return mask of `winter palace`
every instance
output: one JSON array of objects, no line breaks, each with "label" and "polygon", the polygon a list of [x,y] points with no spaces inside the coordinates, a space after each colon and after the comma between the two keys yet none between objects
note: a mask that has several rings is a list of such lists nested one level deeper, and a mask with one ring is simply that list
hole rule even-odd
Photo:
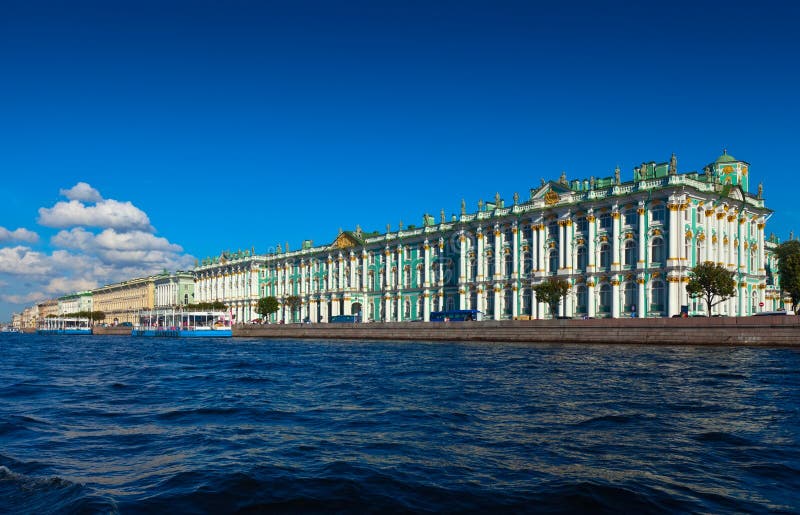
[{"label": "winter palace", "polygon": [[[622,182],[619,167],[611,177],[568,180],[563,173],[558,181],[543,181],[524,197],[515,193],[509,203],[496,194],[492,200],[479,202],[474,213],[462,201],[459,215],[422,216],[422,224],[380,233],[341,231],[331,244],[316,246],[307,240],[299,250],[281,249],[261,256],[253,251],[226,252],[198,263],[195,272],[195,302],[221,300],[230,305],[239,322],[259,318],[255,309],[259,297],[275,296],[283,305],[272,321],[324,322],[339,314],[358,314],[363,322],[419,320],[428,321],[432,310],[477,309],[488,319],[571,317],[662,317],[681,313],[704,314],[705,303],[688,298],[685,288],[691,267],[708,260],[725,266],[736,275],[737,295],[712,309],[717,314],[736,316],[779,307],[780,300],[772,280],[770,247],[776,244],[764,238],[764,228],[771,211],[765,206],[760,185],[751,193],[749,164],[725,153],[699,171],[678,173],[676,156],[663,163],[648,162],[634,169],[632,181]],[[555,314],[537,300],[531,287],[551,276],[567,279],[573,286]],[[299,306],[293,310],[283,301],[290,296],[299,298]]]}]

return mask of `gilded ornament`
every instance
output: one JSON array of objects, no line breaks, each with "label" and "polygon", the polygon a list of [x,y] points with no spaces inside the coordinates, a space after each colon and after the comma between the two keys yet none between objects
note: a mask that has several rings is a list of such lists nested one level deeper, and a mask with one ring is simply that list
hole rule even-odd
[{"label": "gilded ornament", "polygon": [[544,198],[546,205],[553,205],[559,202],[560,198],[560,197],[557,192],[551,190],[547,192],[544,196]]}]

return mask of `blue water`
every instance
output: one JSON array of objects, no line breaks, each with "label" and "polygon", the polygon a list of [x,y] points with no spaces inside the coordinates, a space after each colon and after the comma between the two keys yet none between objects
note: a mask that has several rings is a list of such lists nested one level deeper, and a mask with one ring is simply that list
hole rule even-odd
[{"label": "blue water", "polygon": [[245,339],[215,340],[134,339],[130,337],[4,335],[0,337],[0,513],[83,513],[432,512],[669,513],[800,512],[800,351],[782,348],[675,347],[288,341]]}]

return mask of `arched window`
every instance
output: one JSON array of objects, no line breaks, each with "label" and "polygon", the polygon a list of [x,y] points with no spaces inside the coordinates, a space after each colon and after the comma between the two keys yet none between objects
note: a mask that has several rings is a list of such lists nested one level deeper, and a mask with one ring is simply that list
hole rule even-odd
[{"label": "arched window", "polygon": [[423,320],[424,318],[424,299],[422,295],[418,296],[417,307],[416,319],[419,320]]},{"label": "arched window", "polygon": [[637,285],[634,281],[629,281],[625,283],[624,290],[624,311],[629,313],[636,310],[632,307],[636,305],[637,292]]},{"label": "arched window", "polygon": [[587,287],[583,285],[579,285],[576,289],[576,314],[585,316],[588,315],[588,291]]},{"label": "arched window", "polygon": [[487,255],[486,259],[487,261],[487,279],[488,277],[490,279],[494,277],[495,271],[494,260],[494,256],[492,255]]},{"label": "arched window", "polygon": [[411,303],[410,299],[406,299],[404,303],[404,318],[407,320],[411,318]]},{"label": "arched window", "polygon": [[624,262],[626,266],[631,267],[635,267],[637,255],[636,250],[636,244],[633,240],[629,240],[625,242],[624,253]]},{"label": "arched window", "polygon": [[411,278],[411,271],[410,266],[406,265],[404,269],[404,283],[402,287],[408,288],[412,287]]},{"label": "arched window", "polygon": [[505,264],[505,276],[510,278],[513,272],[513,257],[510,252],[509,254],[505,254],[504,258]]},{"label": "arched window", "polygon": [[447,307],[447,311],[448,310],[452,311],[454,308],[454,300],[452,297],[448,297],[446,303]]},{"label": "arched window", "polygon": [[686,237],[685,240],[684,252],[682,257],[686,259],[687,259],[688,264],[692,262],[692,238],[690,237]]},{"label": "arched window", "polygon": [[665,264],[664,255],[664,242],[663,238],[659,237],[654,237],[651,243],[651,263],[656,265]]},{"label": "arched window", "polygon": [[708,260],[706,249],[706,243],[705,238],[699,239],[697,244],[698,254],[698,264]]},{"label": "arched window", "polygon": [[532,315],[531,289],[527,288],[522,290],[522,307],[521,314],[528,315]]},{"label": "arched window", "polygon": [[559,254],[558,249],[553,249],[549,255],[549,267],[548,272],[549,270],[550,275],[556,275],[558,271],[559,265]]},{"label": "arched window", "polygon": [[577,249],[577,267],[578,271],[585,271],[587,266],[588,260],[588,255],[587,250],[585,246],[579,246]]},{"label": "arched window", "polygon": [[525,251],[521,256],[523,263],[523,275],[528,277],[531,272],[533,263],[532,262],[531,253]]},{"label": "arched window", "polygon": [[661,280],[657,280],[652,282],[651,287],[651,301],[650,312],[661,312],[665,311],[665,299],[664,284]]},{"label": "arched window", "polygon": [[599,260],[601,269],[609,269],[611,264],[611,249],[609,243],[602,243],[599,248],[600,258]]},{"label": "arched window", "polygon": [[494,294],[493,290],[489,289],[485,294],[486,304],[486,314],[489,319],[494,319]]},{"label": "arched window", "polygon": [[599,291],[599,307],[598,311],[601,313],[611,313],[612,293],[610,284],[605,283],[600,286]]},{"label": "arched window", "polygon": [[514,293],[511,287],[507,287],[504,293],[504,302],[503,311],[505,315],[510,316],[512,315],[513,301],[513,295]]},{"label": "arched window", "polygon": [[470,304],[469,309],[473,309],[477,310],[478,308],[478,295],[476,290],[472,290],[470,294],[470,296],[469,300]]}]

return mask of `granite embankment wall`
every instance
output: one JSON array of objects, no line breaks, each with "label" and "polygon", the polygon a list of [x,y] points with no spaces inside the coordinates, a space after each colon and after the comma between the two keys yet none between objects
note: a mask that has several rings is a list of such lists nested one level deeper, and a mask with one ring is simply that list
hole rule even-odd
[{"label": "granite embankment wall", "polygon": [[458,341],[607,344],[652,344],[778,346],[800,346],[800,316],[771,316],[766,317],[704,318],[623,319],[500,321],[432,323],[414,322],[354,324],[330,324],[238,325],[233,330],[234,337],[254,337],[282,339],[344,339],[369,340]]},{"label": "granite embankment wall", "polygon": [[105,327],[99,326],[95,326],[93,329],[93,335],[111,335],[126,336],[130,336],[132,331],[132,327],[112,326]]}]

